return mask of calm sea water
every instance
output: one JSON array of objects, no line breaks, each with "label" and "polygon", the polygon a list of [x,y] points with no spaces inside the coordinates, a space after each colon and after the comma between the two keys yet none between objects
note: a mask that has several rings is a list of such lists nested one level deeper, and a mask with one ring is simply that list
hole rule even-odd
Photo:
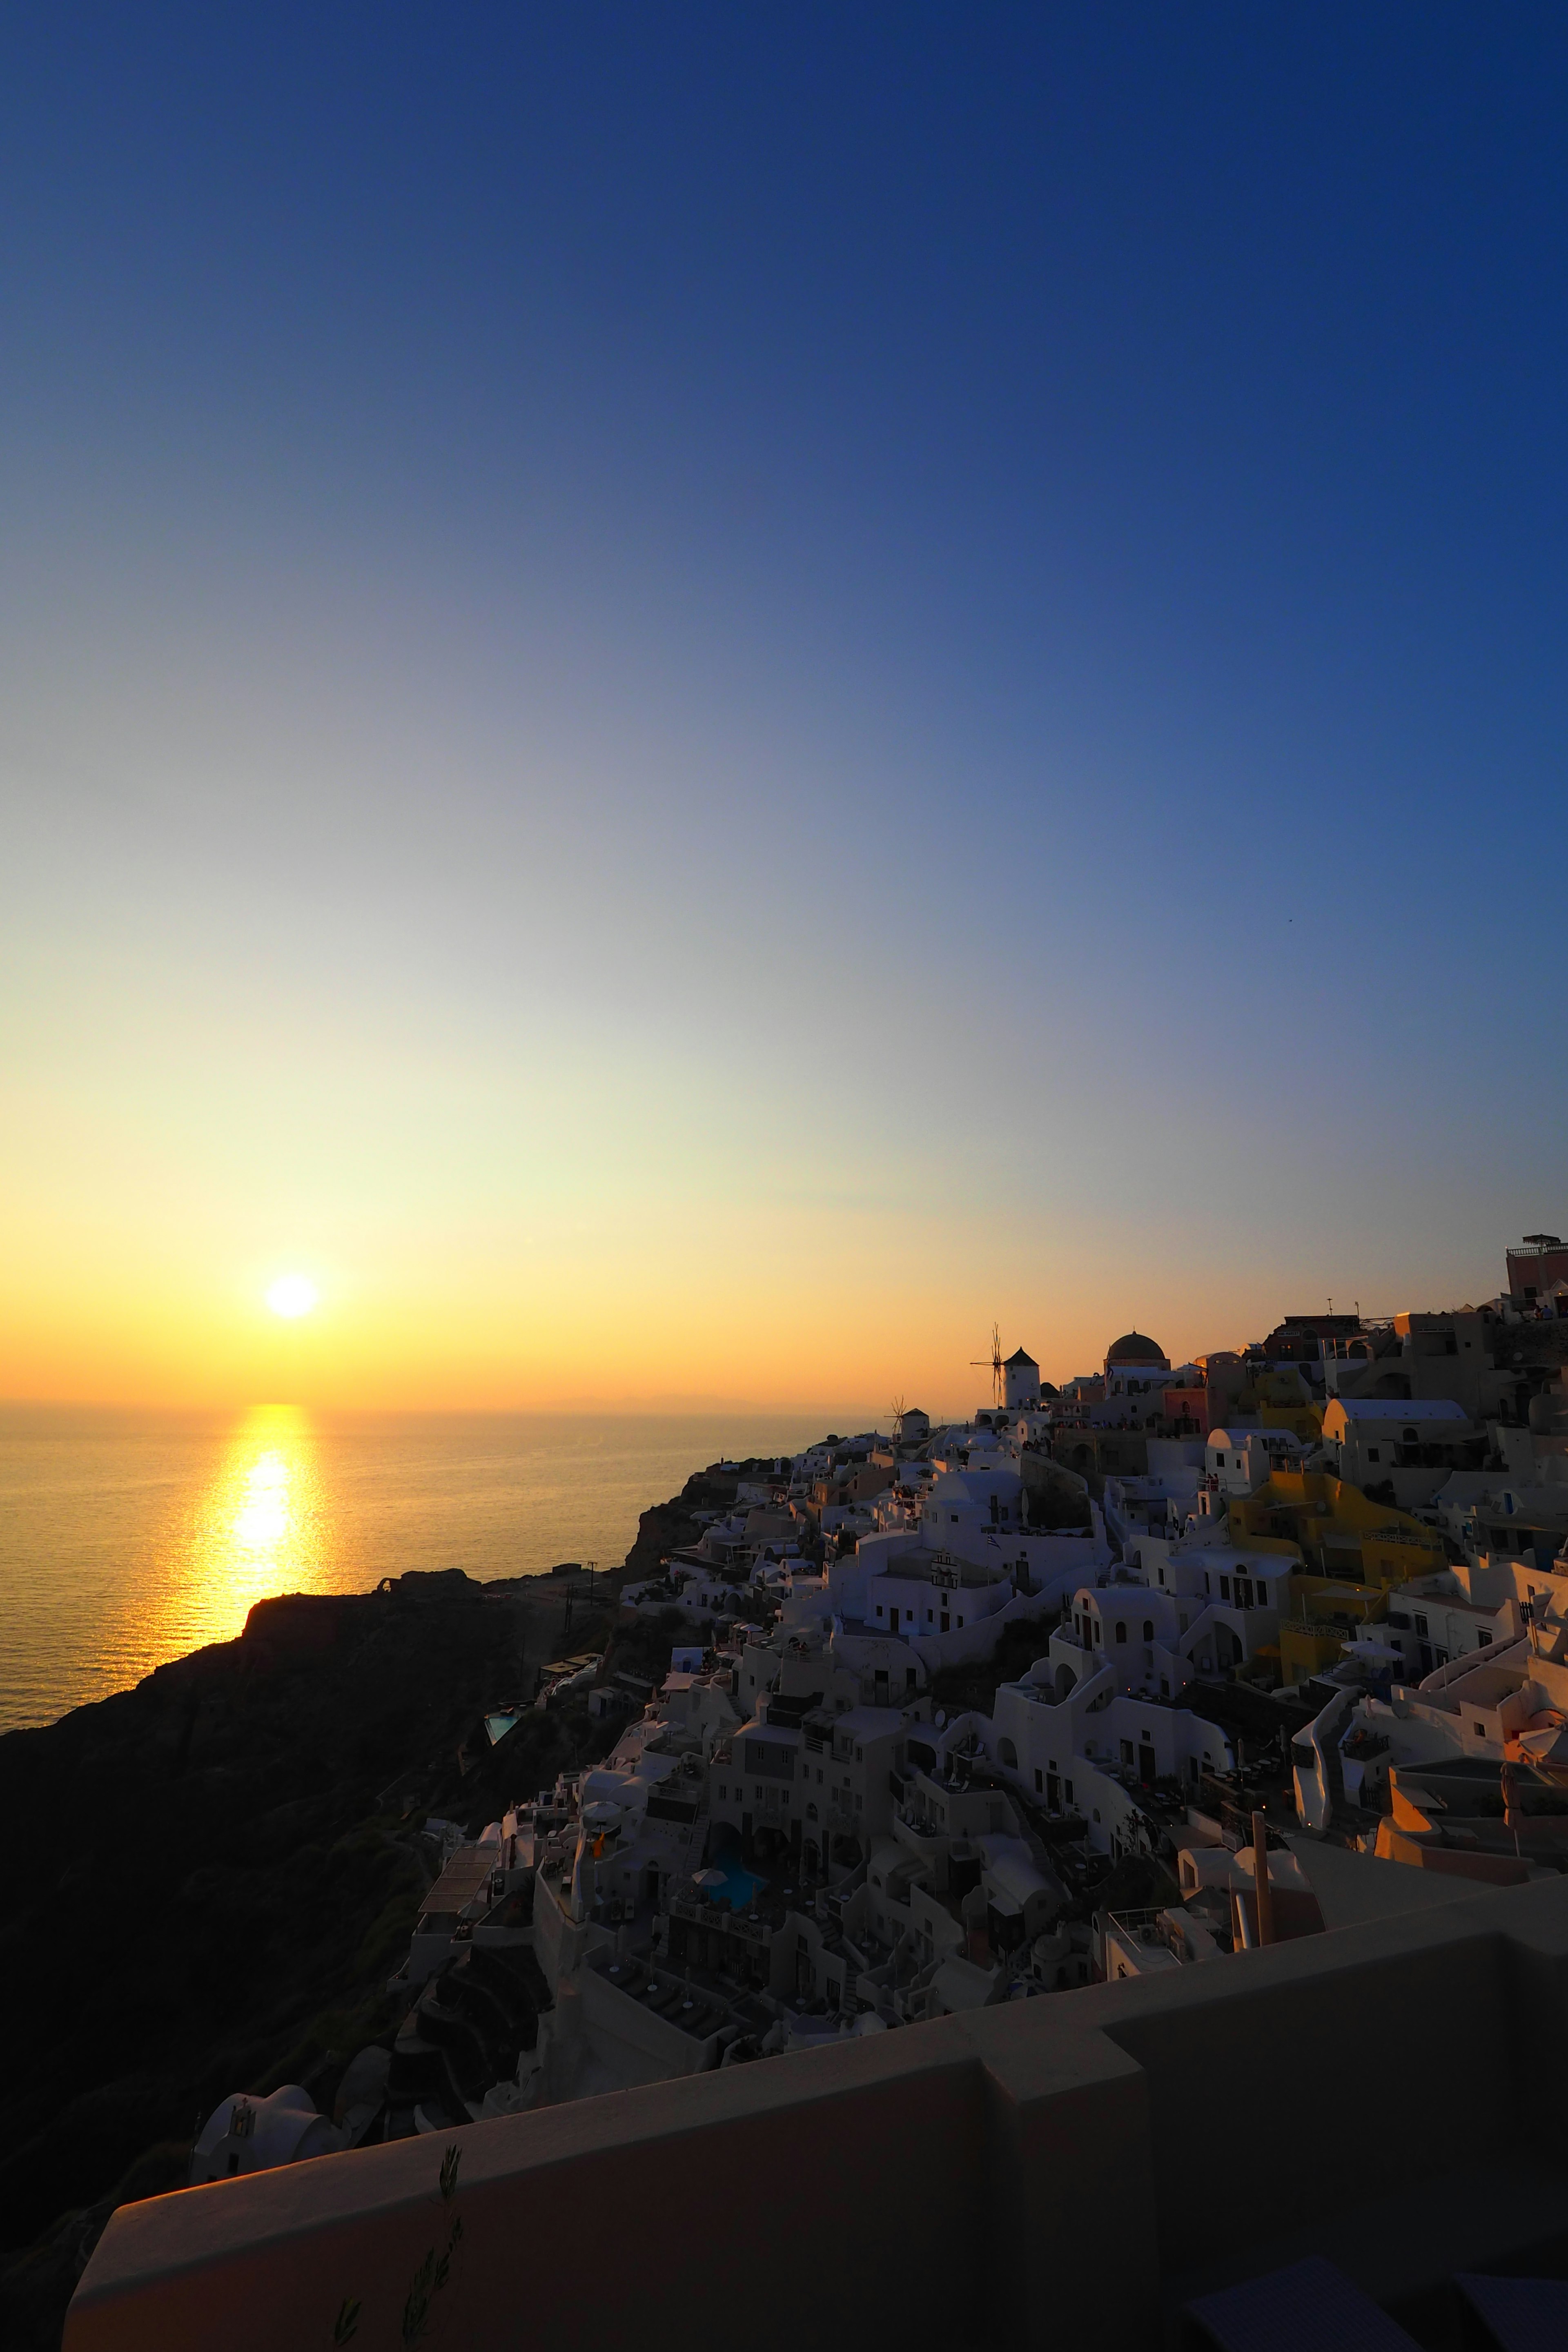
[{"label": "calm sea water", "polygon": [[252,1602],[271,1592],[360,1591],[406,1569],[460,1567],[479,1579],[538,1572],[564,1559],[619,1566],[635,1537],[641,1510],[677,1493],[692,1470],[718,1458],[797,1450],[824,1432],[795,1418],[548,1415],[330,1416],[276,1407],[222,1417],[0,1407],[0,1730],[50,1721],[71,1707],[130,1685],[159,1664],[240,1631]]}]

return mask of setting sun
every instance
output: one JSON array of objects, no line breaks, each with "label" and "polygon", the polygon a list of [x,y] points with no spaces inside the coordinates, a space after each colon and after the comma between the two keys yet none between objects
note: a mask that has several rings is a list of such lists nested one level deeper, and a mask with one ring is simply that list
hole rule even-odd
[{"label": "setting sun", "polygon": [[287,1274],[275,1280],[266,1293],[267,1303],[275,1314],[289,1319],[297,1318],[310,1312],[318,1303],[319,1294],[315,1286],[308,1277],[299,1274]]}]

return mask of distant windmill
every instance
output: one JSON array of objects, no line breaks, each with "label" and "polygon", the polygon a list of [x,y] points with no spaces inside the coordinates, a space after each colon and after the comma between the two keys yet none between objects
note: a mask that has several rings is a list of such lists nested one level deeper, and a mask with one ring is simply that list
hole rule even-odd
[{"label": "distant windmill", "polygon": [[893,1420],[893,1437],[895,1445],[901,1440],[905,1403],[901,1391],[892,1400],[890,1407]]},{"label": "distant windmill", "polygon": [[994,1404],[999,1407],[1005,1403],[1005,1383],[1003,1360],[1001,1356],[999,1326],[994,1323],[992,1337],[992,1351],[990,1360],[972,1360],[972,1368],[983,1368],[988,1360],[992,1373],[994,1399]]}]

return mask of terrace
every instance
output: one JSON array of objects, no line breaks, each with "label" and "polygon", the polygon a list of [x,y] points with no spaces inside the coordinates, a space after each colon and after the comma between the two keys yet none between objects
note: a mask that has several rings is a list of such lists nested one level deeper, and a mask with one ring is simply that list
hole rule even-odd
[{"label": "terrace", "polygon": [[[1184,1965],[1188,1958],[1184,1940],[1163,1908],[1146,1907],[1105,1916],[1106,1972],[1110,1978],[1126,1972],[1143,1975]],[[1117,1967],[1119,1957],[1125,1961],[1125,1969]]]},{"label": "terrace", "polygon": [[[1563,2259],[1568,2175],[1557,2125],[1568,2052],[1568,1883],[1553,1878],[1194,1966],[944,2018],[922,2026],[475,2125],[458,2135],[463,2236],[440,2315],[447,2340],[485,2352],[517,2340],[519,2244],[549,2248],[527,2277],[527,2329],[689,2349],[740,2310],[759,2352],[819,2336],[827,2294],[836,2341],[895,2339],[920,2351],[972,2343],[1157,2347],[1184,2301],[1311,2253],[1325,2255],[1407,2325],[1430,2313],[1456,2270],[1547,2268]],[[360,2340],[395,2341],[410,2275],[445,2219],[437,2192],[444,2143],[426,2137],[153,2199],[117,2211],[83,2274],[68,2321],[64,2352],[272,2352],[279,2343],[329,2342],[345,2298],[361,2299]],[[1237,2151],[1277,2144],[1277,2120],[1259,2095],[1286,2052],[1374,2048],[1384,2078],[1400,2083],[1398,2166],[1367,2229],[1363,2180],[1344,2164],[1342,2101],[1291,2102],[1288,2185],[1274,2163],[1237,2163]],[[661,2182],[766,2182],[713,2230],[671,2230]],[[1488,2063],[1433,2063],[1458,2016]],[[920,2247],[918,2263],[879,2259],[888,2245]]]}]

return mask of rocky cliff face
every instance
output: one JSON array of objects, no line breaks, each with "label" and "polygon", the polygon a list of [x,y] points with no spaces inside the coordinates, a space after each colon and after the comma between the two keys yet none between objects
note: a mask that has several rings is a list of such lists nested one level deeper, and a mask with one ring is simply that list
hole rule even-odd
[{"label": "rocky cliff face", "polygon": [[259,1603],[241,1637],[160,1669],[133,1690],[0,1740],[0,1815],[7,1826],[0,1951],[0,1994],[10,2028],[0,2086],[0,2224],[13,2256],[0,2256],[0,2333],[9,2344],[56,2342],[79,2250],[117,2196],[179,2186],[196,2121],[236,2087],[263,2091],[292,2078],[330,2093],[331,2071],[391,2022],[383,1987],[401,1955],[429,1872],[419,1828],[426,1810],[459,1809],[471,1774],[459,1757],[483,1709],[518,1687],[538,1610],[525,1588],[458,1580],[408,1580],[388,1593]]},{"label": "rocky cliff face", "polygon": [[637,1537],[615,1580],[617,1586],[655,1577],[672,1550],[696,1542],[702,1531],[697,1513],[727,1511],[735,1501],[740,1478],[758,1465],[739,1465],[733,1475],[710,1469],[694,1473],[679,1496],[641,1513]]},{"label": "rocky cliff face", "polygon": [[696,1542],[702,1531],[697,1514],[728,1512],[734,1504],[741,1481],[750,1478],[765,1481],[773,1477],[773,1461],[759,1458],[735,1464],[722,1472],[714,1465],[692,1475],[680,1495],[641,1514],[637,1538],[615,1580],[616,1585],[654,1577],[672,1550]]},{"label": "rocky cliff face", "polygon": [[[10,2028],[0,2093],[0,2333],[8,2352],[57,2346],[74,2280],[114,2203],[182,2186],[194,2132],[223,2096],[300,2081],[329,2109],[340,2071],[362,2046],[395,2028],[384,1982],[401,1958],[432,1864],[421,1824],[433,1811],[479,1830],[509,1802],[605,1751],[619,1727],[589,1719],[584,1696],[525,1719],[496,1751],[481,1728],[487,1709],[532,1694],[537,1669],[563,1646],[565,1595],[547,1577],[479,1585],[457,1571],[401,1576],[373,1594],[281,1597],[257,1604],[242,1636],[161,1668],[132,1690],[0,1740],[0,1815],[7,1828],[0,1909],[0,2003]],[[679,1496],[643,1514],[637,1543],[614,1583],[656,1573],[661,1558],[700,1533],[695,1514],[733,1503],[737,1476],[698,1472]],[[658,1678],[668,1667],[674,1621],[625,1626],[609,1658]],[[584,1617],[579,1602],[568,1642],[574,1652],[612,1641],[612,1616]]]}]

